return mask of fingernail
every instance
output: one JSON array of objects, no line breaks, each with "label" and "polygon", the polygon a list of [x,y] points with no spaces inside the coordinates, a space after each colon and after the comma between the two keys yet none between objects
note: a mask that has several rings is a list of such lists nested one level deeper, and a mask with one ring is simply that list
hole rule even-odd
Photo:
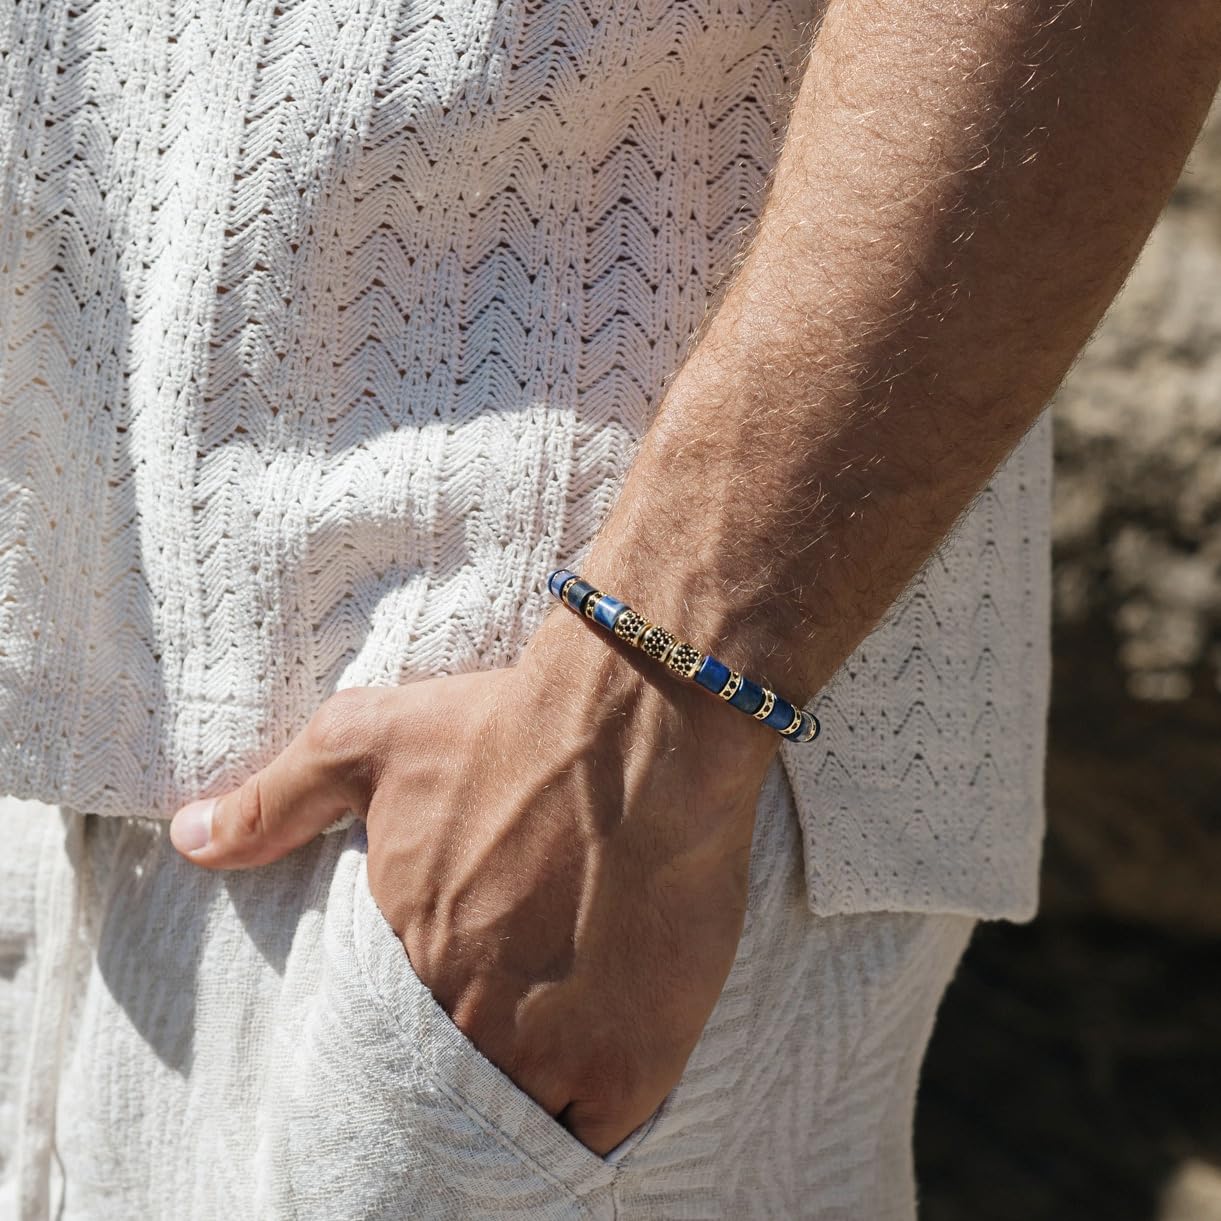
[{"label": "fingernail", "polygon": [[170,833],[171,842],[181,853],[192,853],[206,846],[210,839],[214,812],[218,799],[212,798],[190,803],[178,811],[171,822]]}]

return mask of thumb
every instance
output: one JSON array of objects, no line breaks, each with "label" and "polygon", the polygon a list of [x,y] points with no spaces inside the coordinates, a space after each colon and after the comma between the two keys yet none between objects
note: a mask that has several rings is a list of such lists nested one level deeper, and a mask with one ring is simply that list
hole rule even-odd
[{"label": "thumb", "polygon": [[315,837],[351,808],[363,814],[369,798],[374,726],[365,692],[360,688],[342,691],[328,700],[278,757],[232,792],[187,804],[175,813],[170,828],[171,843],[188,859],[202,867],[220,869],[252,868],[277,860]]}]

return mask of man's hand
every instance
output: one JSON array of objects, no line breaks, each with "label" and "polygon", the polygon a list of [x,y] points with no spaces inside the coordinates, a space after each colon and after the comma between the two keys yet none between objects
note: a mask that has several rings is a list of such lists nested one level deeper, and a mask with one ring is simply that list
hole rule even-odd
[{"label": "man's hand", "polygon": [[266,864],[311,839],[349,808],[367,817],[370,889],[425,984],[482,1052],[595,1152],[606,1153],[651,1115],[678,1079],[732,966],[744,915],[753,811],[775,735],[671,676],[642,667],[618,644],[558,608],[512,668],[422,681],[397,688],[360,688],[336,694],[277,759],[219,802],[210,820],[186,806],[170,829],[175,844],[202,867],[241,868]]}]

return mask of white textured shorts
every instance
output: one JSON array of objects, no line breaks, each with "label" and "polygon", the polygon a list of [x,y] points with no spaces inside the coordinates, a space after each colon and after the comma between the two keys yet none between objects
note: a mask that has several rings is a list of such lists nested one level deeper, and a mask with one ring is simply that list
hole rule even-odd
[{"label": "white textured shorts", "polygon": [[479,1054],[422,986],[368,891],[363,825],[327,835],[286,860],[257,872],[213,875],[188,866],[171,848],[164,825],[0,801],[0,1090],[0,1211],[12,1216],[104,1219],[385,1218],[814,1218],[889,1221],[915,1215],[911,1130],[917,1079],[938,1004],[974,926],[971,917],[900,912],[816,917],[807,906],[800,839],[791,791],[777,762],[760,796],[746,930],[727,985],[680,1082],[653,1119],[606,1158],[593,1154]]}]

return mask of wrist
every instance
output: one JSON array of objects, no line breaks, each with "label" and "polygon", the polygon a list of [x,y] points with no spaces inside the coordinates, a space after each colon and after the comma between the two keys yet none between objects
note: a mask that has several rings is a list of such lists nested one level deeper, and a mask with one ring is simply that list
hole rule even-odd
[{"label": "wrist", "polygon": [[755,795],[781,741],[774,731],[728,707],[710,693],[676,675],[597,626],[556,605],[529,642],[519,662],[527,681],[527,700],[538,698],[548,705],[539,714],[561,719],[564,725],[596,736],[596,746],[619,754],[654,758],[660,765],[685,771],[694,794],[711,800]]},{"label": "wrist", "polygon": [[[704,432],[689,401],[689,384],[681,396],[672,391],[635,457],[613,509],[579,565],[580,575],[599,589],[626,602],[652,623],[659,623],[703,652],[711,652],[730,667],[801,707],[824,685],[834,668],[829,649],[814,648],[808,593],[798,587],[789,557],[795,546],[784,528],[753,502],[742,503],[741,481],[715,464],[708,447],[690,441]],[[818,642],[830,644],[830,635],[820,623]]]}]

